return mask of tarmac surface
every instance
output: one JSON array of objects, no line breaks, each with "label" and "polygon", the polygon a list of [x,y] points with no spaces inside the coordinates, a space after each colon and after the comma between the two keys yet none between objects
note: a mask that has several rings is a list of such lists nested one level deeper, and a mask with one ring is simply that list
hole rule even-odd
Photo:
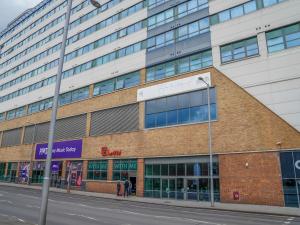
[{"label": "tarmac surface", "polygon": [[[141,202],[125,201],[121,201],[117,199],[100,198],[92,196],[84,196],[64,193],[50,192],[49,197],[48,208],[47,225],[86,225],[84,224],[99,225],[300,225],[300,218],[293,216],[284,216],[268,214],[237,212],[220,210],[182,207],[163,205]],[[38,223],[41,198],[41,190],[28,189],[16,187],[0,186],[0,225],[33,225]]]}]

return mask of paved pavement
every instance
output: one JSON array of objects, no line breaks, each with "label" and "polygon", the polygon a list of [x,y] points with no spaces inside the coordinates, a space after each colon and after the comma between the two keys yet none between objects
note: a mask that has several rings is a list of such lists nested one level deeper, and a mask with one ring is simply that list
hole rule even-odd
[{"label": "paved pavement", "polygon": [[[99,225],[300,225],[300,217],[236,212],[210,209],[190,208],[172,206],[129,201],[121,201],[117,199],[101,198],[97,198],[93,196],[86,196],[54,192],[50,192],[48,210],[47,225],[86,225],[84,224]],[[41,191],[39,190],[5,186],[0,185],[0,224],[14,225],[19,224],[33,225],[37,223],[38,219],[41,195]]]}]

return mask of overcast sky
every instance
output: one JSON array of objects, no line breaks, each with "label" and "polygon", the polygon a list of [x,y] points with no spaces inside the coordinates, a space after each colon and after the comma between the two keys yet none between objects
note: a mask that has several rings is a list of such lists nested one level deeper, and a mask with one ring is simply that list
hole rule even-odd
[{"label": "overcast sky", "polygon": [[42,1],[43,0],[0,0],[0,31],[1,31],[5,28],[8,23],[18,16],[24,11],[29,8],[31,8],[38,4],[38,3]]}]

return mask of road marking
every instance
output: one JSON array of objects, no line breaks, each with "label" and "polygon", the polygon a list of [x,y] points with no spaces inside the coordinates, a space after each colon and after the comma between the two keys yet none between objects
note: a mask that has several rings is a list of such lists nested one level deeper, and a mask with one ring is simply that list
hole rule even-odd
[{"label": "road marking", "polygon": [[13,204],[11,201],[7,200],[0,200],[0,202],[8,203],[9,204]]},{"label": "road marking", "polygon": [[287,220],[291,221],[295,219],[294,217],[291,217],[287,219]]},{"label": "road marking", "polygon": [[31,198],[35,199],[39,199],[41,198],[33,196],[22,194],[16,194],[19,196]]},{"label": "road marking", "polygon": [[284,224],[290,224],[290,222],[289,221],[285,221]]},{"label": "road marking", "polygon": [[23,219],[17,218],[17,220],[23,223],[25,223],[25,221]]},{"label": "road marking", "polygon": [[65,213],[65,215],[74,216],[76,216],[84,218],[91,220],[97,221],[98,220],[92,217],[87,216],[80,214],[82,215],[79,215],[71,213]]},{"label": "road marking", "polygon": [[31,208],[35,208],[40,209],[40,207],[38,206],[31,205],[27,204],[26,207]]}]

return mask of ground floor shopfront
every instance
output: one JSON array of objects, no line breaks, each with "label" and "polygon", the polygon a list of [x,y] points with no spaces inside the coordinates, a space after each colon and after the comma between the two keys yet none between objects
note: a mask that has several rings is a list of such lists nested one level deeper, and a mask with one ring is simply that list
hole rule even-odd
[{"label": "ground floor shopfront", "polygon": [[[132,183],[132,195],[157,198],[198,201],[210,201],[209,156],[202,156],[189,156],[146,158],[132,158],[128,159],[113,157],[98,159],[54,159],[51,166],[52,170],[51,185],[58,188],[66,188],[69,181],[72,188],[88,191],[108,193],[116,193],[117,182],[128,180]],[[300,191],[300,150],[290,150],[259,153],[238,153],[214,155],[213,160],[213,170],[214,196],[216,201],[253,204],[260,204],[293,207],[299,207]],[[44,175],[45,161],[41,160],[19,162],[0,162],[0,179],[7,182],[27,183],[33,185],[37,185],[41,183]]]}]

